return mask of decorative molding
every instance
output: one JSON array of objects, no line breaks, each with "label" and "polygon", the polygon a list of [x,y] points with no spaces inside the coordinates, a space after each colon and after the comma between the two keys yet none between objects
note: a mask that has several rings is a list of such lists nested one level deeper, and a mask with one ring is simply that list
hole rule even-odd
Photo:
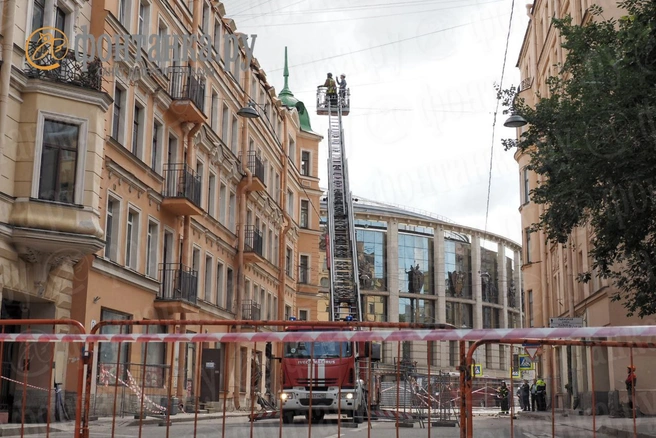
[{"label": "decorative molding", "polygon": [[160,284],[158,281],[151,279],[130,269],[121,266],[115,263],[95,255],[91,268],[106,275],[128,283],[141,289],[144,289],[154,293],[158,295]]},{"label": "decorative molding", "polygon": [[66,99],[96,106],[104,112],[107,112],[110,106],[113,101],[107,93],[97,91],[62,83],[41,80],[39,79],[29,79],[22,89],[22,93],[38,93]]},{"label": "decorative molding", "polygon": [[113,174],[116,174],[121,180],[125,180],[129,185],[129,187],[134,187],[141,195],[149,190],[149,187],[138,179],[137,177],[107,157],[105,160],[108,173],[108,177],[111,181]]}]

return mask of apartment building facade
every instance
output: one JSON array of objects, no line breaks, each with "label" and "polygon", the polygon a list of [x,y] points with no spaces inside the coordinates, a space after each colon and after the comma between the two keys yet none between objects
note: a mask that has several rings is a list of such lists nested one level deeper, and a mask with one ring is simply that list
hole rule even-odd
[{"label": "apartment building facade", "polygon": [[[289,91],[285,70],[285,92],[278,97],[256,58],[248,58],[249,49],[220,2],[197,0],[28,0],[3,2],[3,46],[0,100],[3,222],[3,318],[68,317],[81,321],[88,329],[103,320],[279,320],[296,313],[318,291],[318,252],[319,201],[317,156],[321,137],[312,131],[307,110]],[[196,358],[211,357],[221,374],[210,402],[226,396],[229,406],[242,407],[251,393],[252,362],[273,368],[263,357],[263,347],[218,344],[201,346],[152,344],[147,348],[103,344],[94,351],[92,389],[97,414],[102,415],[117,382],[136,365],[145,365],[153,395],[165,395],[166,376],[172,367],[175,385],[171,393],[183,402],[197,398]],[[176,36],[198,36],[191,47],[198,49],[205,34],[210,44],[211,60],[177,59]],[[74,359],[63,349],[57,356],[55,378],[74,398],[75,376],[64,367]],[[175,41],[154,61],[132,37],[140,35]],[[66,55],[56,45],[45,58],[38,38],[43,27],[48,34],[67,37]],[[98,40],[96,58],[79,60],[74,52],[88,50],[88,37],[77,48],[71,43],[81,32]],[[154,324],[133,331],[171,332],[174,327]],[[260,380],[260,391],[275,391],[277,379]],[[43,375],[31,384],[52,387]],[[229,327],[209,325],[203,331],[225,331]],[[102,327],[101,333],[119,333],[122,328]],[[3,383],[3,395],[15,389]],[[111,52],[126,54],[120,59],[107,54]],[[181,330],[200,330],[193,323]],[[12,352],[4,360],[19,360]],[[296,298],[299,288],[306,298]]]},{"label": "apartment building facade", "polygon": [[[617,291],[610,282],[593,274],[590,283],[577,282],[578,274],[589,271],[593,261],[589,255],[593,233],[590,225],[574,229],[566,246],[547,241],[544,231],[530,232],[530,226],[538,221],[545,208],[532,202],[530,192],[539,182],[539,177],[527,168],[530,161],[529,153],[516,152],[515,157],[520,169],[520,211],[523,230],[523,264],[521,268],[523,281],[525,314],[528,327],[550,327],[550,318],[567,317],[582,318],[584,326],[615,326],[653,324],[654,318],[629,318],[621,302],[610,300]],[[593,375],[596,400],[601,407],[599,413],[606,412],[619,401],[628,402],[628,397],[625,388],[626,368],[630,361],[629,351],[620,349],[597,349],[593,352],[576,347],[545,347],[538,370],[547,379],[553,363],[557,405],[561,407],[573,407],[575,397],[580,399],[579,408],[590,407]],[[548,96],[547,78],[560,74],[557,65],[563,63],[566,55],[561,46],[561,37],[551,23],[552,17],[560,18],[570,15],[574,24],[584,24],[593,18],[588,11],[595,3],[603,8],[605,18],[618,17],[622,14],[614,0],[569,0],[565,1],[537,0],[526,7],[530,19],[517,64],[522,77],[519,95],[530,105],[535,105],[539,95]],[[646,351],[635,351],[634,361],[642,382],[637,387],[638,405],[643,412],[653,413],[656,378],[648,365],[656,356]],[[529,127],[517,129],[518,136]],[[573,389],[568,393],[567,384]]]}]

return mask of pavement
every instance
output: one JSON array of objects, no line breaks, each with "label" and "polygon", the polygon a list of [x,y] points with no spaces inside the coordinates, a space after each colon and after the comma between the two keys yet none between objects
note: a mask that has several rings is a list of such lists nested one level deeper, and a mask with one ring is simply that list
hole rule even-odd
[{"label": "pavement", "polygon": [[[567,410],[560,410],[555,413],[553,422],[557,433],[559,428],[575,428],[592,431],[596,430],[598,433],[614,437],[623,438],[656,438],[656,417],[641,417],[635,419],[635,426],[632,418],[616,418],[606,415],[594,417],[594,426],[592,415],[579,415],[579,411]],[[517,421],[528,420],[540,420],[552,422],[552,411],[540,412],[526,412],[520,411],[515,413]]]}]

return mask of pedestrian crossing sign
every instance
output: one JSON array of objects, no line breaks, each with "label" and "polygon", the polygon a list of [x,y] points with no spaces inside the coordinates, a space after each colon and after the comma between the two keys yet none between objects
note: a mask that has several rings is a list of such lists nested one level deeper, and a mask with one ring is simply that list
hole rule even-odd
[{"label": "pedestrian crossing sign", "polygon": [[479,377],[483,376],[483,372],[482,365],[480,364],[472,364],[473,372],[472,374],[476,377]]},{"label": "pedestrian crossing sign", "polygon": [[533,364],[531,359],[530,356],[526,355],[519,355],[519,370],[521,371],[528,370],[532,370],[533,368]]}]

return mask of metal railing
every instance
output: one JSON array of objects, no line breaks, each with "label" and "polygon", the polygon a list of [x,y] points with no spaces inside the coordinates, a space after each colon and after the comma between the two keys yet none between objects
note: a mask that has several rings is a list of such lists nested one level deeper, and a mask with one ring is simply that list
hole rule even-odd
[{"label": "metal railing", "polygon": [[168,68],[169,89],[169,93],[174,100],[191,100],[200,111],[204,111],[205,90],[206,86],[201,76],[192,72],[191,66],[173,66]]},{"label": "metal railing", "polygon": [[184,163],[166,163],[164,171],[165,183],[163,197],[186,198],[196,205],[200,207],[201,201],[201,180],[199,175]]},{"label": "metal railing", "polygon": [[258,152],[256,151],[248,151],[248,168],[254,177],[257,177],[265,186],[265,168],[263,163]]},{"label": "metal railing", "polygon": [[88,62],[78,61],[74,52],[65,48],[57,49],[49,45],[41,43],[37,41],[31,41],[28,45],[26,56],[32,63],[27,63],[24,72],[29,78],[44,79],[92,89],[97,91],[101,91],[102,85],[102,63],[97,57]]},{"label": "metal railing", "polygon": [[260,304],[253,300],[246,300],[242,305],[242,316],[244,320],[256,321],[261,319],[261,309]]},{"label": "metal railing", "polygon": [[263,258],[263,240],[261,232],[253,225],[247,225],[245,228],[245,252],[253,252]]},{"label": "metal railing", "polygon": [[197,292],[198,286],[197,271],[178,263],[162,263],[160,266],[160,290],[158,295],[158,299],[167,300],[182,300],[196,305],[197,299]]}]

